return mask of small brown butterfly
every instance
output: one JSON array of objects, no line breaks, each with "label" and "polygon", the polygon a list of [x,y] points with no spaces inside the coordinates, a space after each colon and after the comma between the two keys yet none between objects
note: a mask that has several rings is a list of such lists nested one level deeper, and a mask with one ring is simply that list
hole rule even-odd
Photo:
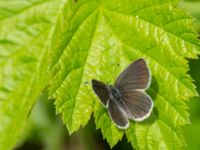
[{"label": "small brown butterfly", "polygon": [[100,81],[93,79],[92,82],[92,87],[95,93],[103,104],[108,110],[110,117],[114,123],[115,123],[118,128],[124,129],[128,128],[129,124],[129,119],[131,119],[137,121],[142,121],[148,117],[151,113],[154,105],[152,100],[150,96],[145,93],[145,90],[149,87],[151,80],[151,76],[147,64],[144,59],[138,59],[130,64],[117,78],[114,84],[114,86],[112,85],[108,85]]}]

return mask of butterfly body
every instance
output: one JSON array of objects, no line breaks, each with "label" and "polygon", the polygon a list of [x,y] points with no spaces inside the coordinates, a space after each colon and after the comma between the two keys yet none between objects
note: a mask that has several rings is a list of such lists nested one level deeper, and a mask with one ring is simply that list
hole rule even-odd
[{"label": "butterfly body", "polygon": [[126,129],[129,125],[129,119],[137,121],[142,121],[147,118],[150,114],[153,108],[153,101],[152,101],[150,96],[146,93],[145,94],[145,90],[149,87],[151,79],[150,72],[146,63],[144,59],[138,59],[130,64],[117,78],[114,84],[115,85],[108,85],[100,81],[93,79],[92,82],[92,87],[95,93],[98,97],[102,103],[108,110],[108,112],[112,121],[116,124],[116,126],[122,129]]},{"label": "butterfly body", "polygon": [[111,85],[108,85],[108,89],[110,92],[110,99],[112,99],[116,101],[120,101],[121,97],[121,94],[119,90]]}]

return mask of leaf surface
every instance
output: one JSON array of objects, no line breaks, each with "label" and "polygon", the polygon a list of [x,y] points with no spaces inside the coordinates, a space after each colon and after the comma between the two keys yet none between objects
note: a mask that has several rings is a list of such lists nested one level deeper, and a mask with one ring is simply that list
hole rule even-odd
[{"label": "leaf surface", "polygon": [[0,78],[0,136],[0,149],[4,150],[12,149],[19,140],[19,136],[25,126],[28,115],[42,90],[46,85],[48,78],[46,75],[48,64],[48,56],[47,42],[49,38],[51,28],[54,26],[55,19],[59,5],[59,0],[39,0],[35,1],[29,0],[20,1],[10,0],[11,1],[1,0],[0,5],[0,71],[1,69]]},{"label": "leaf surface", "polygon": [[[91,79],[97,79],[109,83],[114,83],[117,76],[130,62],[142,57],[146,60],[150,68],[152,75],[152,84],[147,92],[153,98],[155,105],[154,110],[150,118],[141,123],[136,123],[132,121],[130,127],[125,132],[128,139],[136,149],[180,149],[185,145],[180,128],[183,125],[189,123],[187,107],[184,101],[197,94],[195,87],[192,83],[192,79],[187,73],[189,69],[186,58],[196,58],[199,53],[200,48],[200,44],[190,26],[193,19],[183,11],[177,8],[177,1],[167,0],[158,1],[150,0],[123,0],[125,1],[113,0],[108,1],[88,0],[80,0],[76,3],[72,1],[45,0],[33,1],[25,0],[27,1],[0,1],[0,38],[0,67],[1,71],[0,78],[0,135],[1,133],[0,142],[0,149],[7,149],[12,148],[25,124],[26,118],[42,89],[48,84],[47,81],[52,78],[49,89],[51,97],[56,99],[55,104],[57,112],[62,114],[63,119],[70,133],[76,131],[87,123],[93,111],[97,128],[100,128],[104,136],[112,147],[122,138],[124,131],[117,128],[111,121],[106,109],[102,107],[98,99],[93,92],[90,83]],[[51,50],[51,58],[48,57],[49,50]],[[49,72],[46,71],[49,65]],[[50,78],[48,73],[51,73]]]},{"label": "leaf surface", "polygon": [[184,125],[190,122],[188,116],[187,107],[184,101],[197,94],[191,78],[187,73],[189,69],[187,59],[185,58],[197,58],[200,49],[200,45],[193,30],[190,26],[192,22],[192,17],[177,7],[178,1],[168,0],[157,1],[151,0],[126,0],[122,1],[118,0],[112,0],[108,1],[104,0],[80,0],[76,4],[72,4],[70,8],[63,9],[63,14],[57,21],[57,25],[54,30],[52,44],[52,55],[50,69],[53,77],[50,88],[51,96],[56,99],[55,105],[58,113],[62,113],[63,119],[70,133],[76,131],[87,123],[93,111],[97,128],[101,129],[104,136],[112,147],[122,138],[124,131],[115,127],[111,121],[105,108],[103,108],[98,99],[94,94],[90,84],[85,84],[94,78],[109,83],[114,83],[117,76],[130,62],[142,57],[147,61],[152,74],[152,83],[148,91],[155,104],[154,110],[150,118],[141,123],[131,122],[130,128],[125,131],[129,141],[138,149],[179,149],[185,146],[180,129],[180,126]]}]

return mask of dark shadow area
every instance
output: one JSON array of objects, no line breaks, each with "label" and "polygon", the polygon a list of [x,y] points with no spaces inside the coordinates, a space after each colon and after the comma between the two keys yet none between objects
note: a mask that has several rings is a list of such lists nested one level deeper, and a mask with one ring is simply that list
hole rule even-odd
[{"label": "dark shadow area", "polygon": [[[111,150],[110,146],[109,145],[105,139],[103,139],[103,136],[100,130],[101,129],[96,130],[96,127],[93,115],[90,120],[86,126],[82,129],[80,130],[84,130],[84,135],[85,143],[88,143],[87,150]],[[121,141],[120,141],[111,149],[114,150],[133,150],[132,146],[131,145],[128,141],[125,135],[124,135]]]},{"label": "dark shadow area", "polygon": [[128,141],[125,135],[124,135],[121,141],[119,142],[118,143],[118,144],[114,146],[112,150],[134,150],[131,145]]},{"label": "dark shadow area", "polygon": [[[186,143],[187,143],[188,147],[188,149],[194,150],[198,150],[200,149],[200,145],[199,141],[200,137],[200,97],[194,97],[187,101],[188,108],[189,107],[188,111],[190,115],[190,118],[191,124],[187,125],[183,127],[183,131]],[[197,91],[199,95],[200,93],[200,56],[198,56],[198,59],[188,59],[189,63],[190,71],[188,72],[193,79]]]},{"label": "dark shadow area", "polygon": [[44,149],[42,145],[35,142],[29,141],[28,141],[25,143],[20,147],[19,147],[16,149],[14,150],[43,150]]},{"label": "dark shadow area", "polygon": [[200,95],[200,56],[198,56],[198,59],[188,59],[189,63],[190,71],[188,72],[194,80],[194,84],[195,84],[197,88],[197,91]]},{"label": "dark shadow area", "polygon": [[155,76],[152,75],[151,83],[149,89],[147,89],[147,93],[151,96],[152,100],[155,101],[157,97],[157,92],[158,94],[159,88],[158,83],[155,77]]}]

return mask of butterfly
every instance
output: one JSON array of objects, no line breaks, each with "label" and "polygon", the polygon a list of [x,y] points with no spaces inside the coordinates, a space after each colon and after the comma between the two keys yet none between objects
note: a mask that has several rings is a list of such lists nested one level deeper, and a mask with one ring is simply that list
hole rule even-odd
[{"label": "butterfly", "polygon": [[151,113],[153,108],[153,102],[151,98],[145,91],[149,86],[151,82],[151,78],[150,71],[145,60],[142,58],[131,63],[117,78],[114,84],[115,85],[105,84],[104,82],[96,80],[97,79],[92,79],[92,87],[94,91],[95,94],[97,95],[101,102],[108,110],[109,115],[111,119],[116,126],[121,129],[125,129],[128,128],[129,124],[129,119],[137,121],[142,121],[150,116]]}]

